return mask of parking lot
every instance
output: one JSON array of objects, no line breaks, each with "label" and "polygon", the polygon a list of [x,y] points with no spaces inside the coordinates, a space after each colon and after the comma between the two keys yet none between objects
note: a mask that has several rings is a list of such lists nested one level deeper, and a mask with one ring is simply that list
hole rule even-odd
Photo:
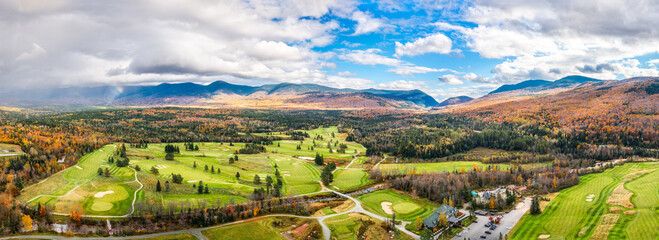
[{"label": "parking lot", "polygon": [[[452,239],[456,240],[469,239],[473,240],[482,239],[481,236],[485,236],[485,239],[499,239],[499,234],[505,236],[512,228],[530,208],[531,202],[531,198],[526,198],[523,203],[521,202],[512,210],[508,214],[503,214],[502,213],[503,217],[498,225],[497,223],[497,228],[493,230],[485,226],[489,221],[490,215],[484,216],[477,215],[477,223],[473,223],[455,237]],[[485,231],[490,231],[492,234],[486,234]]]}]

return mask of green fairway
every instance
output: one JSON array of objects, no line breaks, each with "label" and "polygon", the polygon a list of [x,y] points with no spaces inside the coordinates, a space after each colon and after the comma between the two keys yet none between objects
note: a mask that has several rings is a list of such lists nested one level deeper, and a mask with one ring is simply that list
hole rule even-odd
[{"label": "green fairway", "polygon": [[493,167],[497,166],[497,169],[506,169],[510,168],[510,164],[493,164],[491,165],[478,162],[468,161],[451,161],[449,162],[423,163],[412,163],[390,164],[381,164],[377,167],[384,170],[396,169],[400,171],[410,172],[416,170],[416,174],[435,172],[460,171],[464,169],[466,171],[472,170],[474,166],[478,168],[485,168],[489,166]]},{"label": "green fairway", "polygon": [[[305,236],[313,230],[313,227],[318,225],[316,220],[310,219],[304,219],[288,217],[267,217],[262,219],[253,220],[221,227],[214,228],[202,231],[202,234],[209,239],[216,240],[220,240],[225,239],[229,240],[250,239],[275,240],[275,239],[288,240],[280,233],[284,232],[293,237],[301,237]],[[304,231],[300,231],[300,234],[296,235],[288,231],[301,230],[297,228],[306,225]]]},{"label": "green fairway", "polygon": [[334,180],[330,185],[342,190],[349,189],[359,187],[367,184],[372,181],[368,178],[369,174],[364,171],[359,169],[338,169],[334,174]]},{"label": "green fairway", "polygon": [[[379,225],[383,222],[376,219],[374,219],[364,214],[358,213],[349,213],[325,219],[324,222],[327,225],[331,232],[331,239],[358,239],[358,235],[360,228],[367,228],[364,232],[365,239],[389,239],[390,234]],[[411,239],[408,235],[401,233],[397,239]]]},{"label": "green fairway", "polygon": [[376,192],[370,193],[357,197],[364,204],[364,208],[379,215],[387,217],[391,217],[391,214],[386,214],[382,207],[382,202],[387,202],[391,203],[391,207],[396,214],[397,219],[412,221],[419,217],[423,220],[430,215],[440,205],[427,201],[413,198],[396,192],[392,190],[382,190]]},{"label": "green fairway", "polygon": [[[119,168],[108,165],[107,159],[117,146],[111,143],[81,158],[78,164],[54,175],[39,183],[26,187],[19,198],[23,201],[33,204],[39,203],[49,205],[54,208],[55,213],[68,213],[74,205],[82,206],[84,214],[113,215],[122,215],[127,213],[131,210],[130,206],[135,191],[139,186],[124,183],[134,180],[134,170],[125,167]],[[111,177],[100,176],[96,173],[99,167],[110,169]]]},{"label": "green fairway", "polygon": [[[525,215],[510,233],[511,239],[534,239],[543,234],[550,235],[549,239],[588,239],[593,238],[594,234],[603,234],[602,230],[596,230],[602,221],[602,217],[606,214],[618,215],[619,219],[609,232],[604,232],[611,239],[657,239],[659,235],[659,217],[656,211],[657,203],[659,199],[658,193],[659,171],[644,174],[628,182],[624,186],[634,194],[630,201],[634,204],[634,208],[616,207],[621,208],[621,212],[611,212],[610,208],[615,206],[605,204],[611,193],[618,185],[623,183],[623,179],[630,174],[640,171],[659,168],[659,163],[655,162],[647,163],[630,163],[607,170],[603,173],[591,174],[581,177],[579,185],[560,191],[559,195],[554,199],[540,215]],[[588,196],[593,196],[592,201],[588,201]]]}]

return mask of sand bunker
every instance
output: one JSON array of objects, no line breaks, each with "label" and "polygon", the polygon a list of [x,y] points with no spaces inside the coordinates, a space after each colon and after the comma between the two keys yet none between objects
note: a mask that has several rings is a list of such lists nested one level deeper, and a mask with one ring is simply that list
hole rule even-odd
[{"label": "sand bunker", "polygon": [[190,183],[195,182],[199,182],[199,180],[190,180],[186,182]]},{"label": "sand bunker", "polygon": [[541,235],[537,238],[540,239],[546,239],[552,236],[550,235],[545,234]]},{"label": "sand bunker", "polygon": [[97,194],[94,195],[95,198],[100,198],[108,194],[112,194],[115,192],[111,190],[108,191],[95,193]]},{"label": "sand bunker", "polygon": [[291,174],[284,174],[284,176],[291,176]]},{"label": "sand bunker", "polygon": [[622,214],[628,215],[631,215],[636,213],[636,210],[628,210],[630,211],[626,211]]},{"label": "sand bunker", "polygon": [[308,160],[312,160],[315,158],[311,157],[298,157],[299,159]]},{"label": "sand bunker", "polygon": [[383,202],[382,201],[381,206],[384,212],[388,214],[392,214],[394,213],[391,207],[392,205],[392,203],[390,202]]},{"label": "sand bunker", "polygon": [[587,202],[592,202],[594,197],[596,196],[593,194],[591,194],[587,196],[586,199]]},{"label": "sand bunker", "polygon": [[621,208],[617,207],[610,207],[609,211],[612,213],[616,213],[621,211]]},{"label": "sand bunker", "polygon": [[167,166],[163,165],[155,165],[154,167],[157,169],[163,169],[167,168]]},{"label": "sand bunker", "polygon": [[84,168],[80,168],[82,167],[76,165],[76,169],[77,168],[82,170]]}]

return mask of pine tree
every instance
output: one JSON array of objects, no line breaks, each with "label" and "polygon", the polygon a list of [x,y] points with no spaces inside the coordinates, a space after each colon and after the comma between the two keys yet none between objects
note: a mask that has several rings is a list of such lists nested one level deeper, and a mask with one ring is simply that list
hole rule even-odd
[{"label": "pine tree", "polygon": [[97,173],[99,176],[103,175],[103,169],[102,168],[98,168]]},{"label": "pine tree", "polygon": [[236,179],[240,179],[240,175],[238,171],[235,176],[236,176]]},{"label": "pine tree", "polygon": [[324,165],[324,160],[323,156],[322,156],[318,153],[317,152],[314,160],[317,165]]},{"label": "pine tree", "polygon": [[540,214],[541,212],[539,205],[539,200],[537,196],[533,198],[530,210],[530,213],[534,215]]},{"label": "pine tree", "polygon": [[199,194],[202,194],[204,190],[203,183],[202,181],[199,181],[197,188]]},{"label": "pine tree", "polygon": [[204,189],[204,193],[206,194],[209,194],[209,189],[207,183]]},{"label": "pine tree", "polygon": [[156,186],[156,191],[159,192],[163,189],[161,189],[161,184],[159,180],[158,179]]}]

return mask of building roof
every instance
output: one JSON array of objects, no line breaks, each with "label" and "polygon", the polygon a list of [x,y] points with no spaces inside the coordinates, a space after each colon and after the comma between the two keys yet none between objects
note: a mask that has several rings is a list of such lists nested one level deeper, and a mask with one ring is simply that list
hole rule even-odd
[{"label": "building roof", "polygon": [[439,208],[434,211],[430,216],[423,221],[424,226],[428,227],[429,228],[433,228],[437,226],[438,222],[439,215],[443,212],[447,217],[451,217],[452,216],[459,211],[455,208],[445,204],[442,204]]}]

